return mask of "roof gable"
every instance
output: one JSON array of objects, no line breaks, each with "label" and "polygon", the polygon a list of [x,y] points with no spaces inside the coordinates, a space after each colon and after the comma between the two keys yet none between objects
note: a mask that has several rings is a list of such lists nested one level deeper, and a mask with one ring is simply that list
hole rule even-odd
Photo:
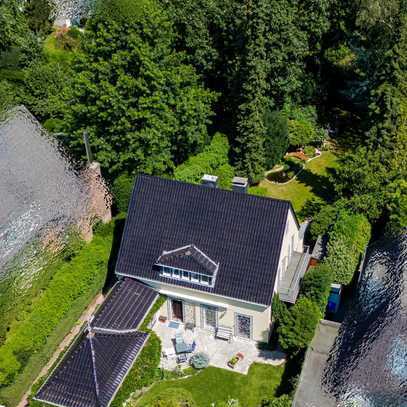
[{"label": "roof gable", "polygon": [[[290,206],[289,202],[228,191],[143,175],[137,177],[133,192],[116,268],[118,274],[165,282],[209,292],[220,295],[260,304],[269,305],[271,301],[285,227]],[[219,269],[214,287],[205,287],[191,282],[177,281],[163,277],[153,267],[159,257],[170,248],[181,248],[192,244],[213,261],[219,264]]]},{"label": "roof gable", "polygon": [[216,263],[194,245],[192,244],[170,251],[164,251],[157,261],[157,265],[161,265],[185,270],[198,272],[205,275],[213,276],[219,268],[219,264]]}]

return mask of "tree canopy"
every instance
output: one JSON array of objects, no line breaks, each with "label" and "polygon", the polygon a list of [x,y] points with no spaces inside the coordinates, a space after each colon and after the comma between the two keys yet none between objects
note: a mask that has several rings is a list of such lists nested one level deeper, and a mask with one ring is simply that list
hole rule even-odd
[{"label": "tree canopy", "polygon": [[[182,54],[175,52],[172,47],[173,35],[170,23],[165,14],[153,1],[131,2],[120,0],[112,0],[103,4],[94,18],[89,21],[83,43],[83,50],[72,67],[76,73],[67,97],[69,101],[64,113],[66,124],[65,132],[70,148],[79,155],[83,155],[82,132],[88,130],[96,159],[113,175],[123,171],[140,171],[151,174],[160,174],[168,172],[175,165],[185,160],[190,154],[201,150],[208,140],[207,125],[212,114],[211,105],[215,99],[215,94],[203,88],[198,76],[192,67],[184,63]],[[120,18],[125,11],[127,18]]]}]

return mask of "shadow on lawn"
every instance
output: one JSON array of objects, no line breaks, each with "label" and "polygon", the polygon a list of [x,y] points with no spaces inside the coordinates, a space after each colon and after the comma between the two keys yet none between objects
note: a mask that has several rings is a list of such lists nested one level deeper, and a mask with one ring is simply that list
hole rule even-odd
[{"label": "shadow on lawn", "polygon": [[[311,187],[311,191],[312,193],[328,202],[333,202],[335,194],[334,186],[329,176],[316,174],[308,169],[305,169],[298,174],[297,179],[299,182]],[[333,174],[333,170],[329,168],[327,170],[330,175]]]},{"label": "shadow on lawn", "polygon": [[301,351],[296,355],[289,357],[285,363],[285,367],[280,384],[276,390],[276,396],[278,397],[285,394],[289,394],[292,395],[296,389],[299,378],[304,360],[305,356],[305,351]]}]

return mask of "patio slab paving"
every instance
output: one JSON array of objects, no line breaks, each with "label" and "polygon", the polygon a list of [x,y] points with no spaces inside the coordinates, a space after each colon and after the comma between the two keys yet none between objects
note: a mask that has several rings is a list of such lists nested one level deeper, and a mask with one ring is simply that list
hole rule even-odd
[{"label": "patio slab paving", "polygon": [[[182,324],[177,328],[172,328],[168,326],[168,322],[163,323],[158,320],[152,329],[160,338],[162,342],[162,350],[174,350],[174,340],[176,333],[182,333],[185,342],[191,344],[194,340],[196,343],[196,349],[194,353],[199,352],[204,352],[209,355],[211,365],[216,367],[238,372],[243,374],[247,374],[251,364],[255,362],[269,364],[276,366],[283,364],[285,361],[285,354],[282,352],[259,349],[256,342],[252,341],[242,340],[234,338],[230,342],[219,339],[215,339],[214,334],[205,330],[198,328],[194,328],[194,330],[185,330]],[[165,369],[172,370],[177,367],[177,358],[173,357],[169,358],[162,356],[161,361],[161,366]],[[227,366],[227,362],[238,352],[243,353],[244,358],[232,369]],[[188,363],[183,366],[188,366]]]}]

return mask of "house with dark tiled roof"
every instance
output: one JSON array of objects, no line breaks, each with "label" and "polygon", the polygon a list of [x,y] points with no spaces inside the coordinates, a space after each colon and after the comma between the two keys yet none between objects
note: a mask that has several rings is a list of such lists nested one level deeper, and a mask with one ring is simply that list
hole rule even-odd
[{"label": "house with dark tiled roof", "polygon": [[246,194],[244,179],[235,179],[233,192],[217,188],[215,176],[205,176],[201,186],[155,177],[142,175],[136,179],[115,271],[119,277],[132,278],[149,286],[168,298],[158,315],[163,319],[199,327],[216,333],[218,329],[229,332],[231,336],[259,341],[268,341],[272,321],[271,306],[273,296],[277,293],[283,301],[294,303],[298,294],[300,281],[309,263],[310,256],[303,244],[303,235],[290,202]]},{"label": "house with dark tiled roof", "polygon": [[60,407],[108,407],[148,338],[148,334],[139,329],[160,294],[166,299],[151,321],[152,327],[159,318],[164,324],[196,328],[220,339],[254,341],[268,341],[272,325],[271,307],[273,296],[278,293],[283,301],[294,303],[298,294],[300,281],[309,263],[310,255],[303,244],[304,229],[299,225],[290,202],[246,194],[247,180],[240,178],[234,179],[232,192],[217,188],[216,177],[204,176],[201,186],[155,177],[142,175],[136,178],[116,266],[116,273],[119,279],[103,303],[41,387],[35,396],[36,400]]}]

